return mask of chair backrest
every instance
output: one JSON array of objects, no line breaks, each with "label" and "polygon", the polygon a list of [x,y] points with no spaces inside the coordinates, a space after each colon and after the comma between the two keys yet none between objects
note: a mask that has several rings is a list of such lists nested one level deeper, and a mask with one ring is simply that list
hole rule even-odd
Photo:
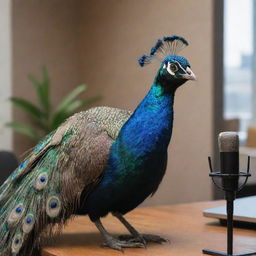
[{"label": "chair backrest", "polygon": [[16,157],[12,152],[4,151],[0,151],[0,185],[2,185],[2,184],[17,167],[18,167],[19,163]]}]

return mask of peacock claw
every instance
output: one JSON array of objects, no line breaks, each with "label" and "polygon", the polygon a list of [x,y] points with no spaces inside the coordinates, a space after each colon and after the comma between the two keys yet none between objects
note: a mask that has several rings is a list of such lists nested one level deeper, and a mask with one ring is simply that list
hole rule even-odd
[{"label": "peacock claw", "polygon": [[125,240],[119,240],[112,237],[109,237],[103,244],[103,246],[107,247],[123,252],[123,248],[145,248],[145,245],[142,243],[137,241]]},{"label": "peacock claw", "polygon": [[160,243],[158,244],[166,243],[166,242],[170,243],[170,241],[168,239],[161,237],[157,235],[149,234],[139,234],[141,235],[134,237],[136,236],[130,235],[120,235],[119,238],[120,240],[125,241],[140,242],[144,244],[145,246],[148,243]]}]

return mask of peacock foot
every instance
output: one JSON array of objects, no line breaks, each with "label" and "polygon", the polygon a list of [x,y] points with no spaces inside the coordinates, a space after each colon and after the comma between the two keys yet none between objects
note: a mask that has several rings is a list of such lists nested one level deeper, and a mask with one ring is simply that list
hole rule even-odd
[{"label": "peacock foot", "polygon": [[145,244],[139,241],[125,240],[119,240],[113,237],[107,237],[109,238],[105,239],[105,243],[102,245],[116,250],[123,251],[123,248],[145,248]]},{"label": "peacock foot", "polygon": [[138,236],[128,235],[120,235],[119,238],[120,240],[124,241],[139,242],[144,244],[145,246],[148,243],[158,243],[160,244],[168,242],[168,243],[171,242],[167,239],[157,235],[149,234],[139,234]]}]

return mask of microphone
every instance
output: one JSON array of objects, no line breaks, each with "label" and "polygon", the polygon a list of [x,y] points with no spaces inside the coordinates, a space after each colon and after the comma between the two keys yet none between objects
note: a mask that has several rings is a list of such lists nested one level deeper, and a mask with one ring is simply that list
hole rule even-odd
[{"label": "microphone", "polygon": [[[234,132],[223,132],[219,134],[218,141],[220,156],[220,172],[213,172],[212,168],[211,159],[209,156],[208,158],[210,170],[210,176],[215,184],[220,188],[225,191],[226,206],[227,220],[227,253],[223,253],[207,249],[203,249],[204,254],[220,256],[234,256],[233,251],[233,220],[234,202],[237,192],[241,190],[245,185],[248,178],[252,175],[249,173],[250,165],[250,159],[248,156],[247,172],[239,172],[239,138],[238,133]],[[222,186],[218,186],[214,179],[217,178],[221,178]],[[256,255],[256,251],[252,253],[240,254],[236,254],[236,256]],[[242,185],[238,186],[239,184],[239,177],[245,177],[245,180]]]},{"label": "microphone", "polygon": [[221,170],[220,170],[223,175],[222,184],[223,188],[225,191],[234,192],[238,190],[239,170],[239,138],[238,133],[234,132],[223,132],[219,134],[218,140],[220,156],[220,166]]}]

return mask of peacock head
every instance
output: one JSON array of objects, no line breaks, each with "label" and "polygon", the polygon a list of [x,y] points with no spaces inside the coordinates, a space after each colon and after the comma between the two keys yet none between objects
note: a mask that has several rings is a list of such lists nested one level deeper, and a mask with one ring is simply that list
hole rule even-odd
[{"label": "peacock head", "polygon": [[156,78],[161,84],[173,86],[175,89],[189,80],[195,80],[196,78],[195,74],[192,72],[191,67],[187,59],[181,56],[176,55],[179,51],[188,45],[188,42],[182,37],[173,35],[175,36],[164,37],[162,40],[160,38],[157,42],[151,49],[150,55],[145,55],[141,56],[138,62],[142,67],[156,60],[161,62],[160,68],[157,74]]}]

